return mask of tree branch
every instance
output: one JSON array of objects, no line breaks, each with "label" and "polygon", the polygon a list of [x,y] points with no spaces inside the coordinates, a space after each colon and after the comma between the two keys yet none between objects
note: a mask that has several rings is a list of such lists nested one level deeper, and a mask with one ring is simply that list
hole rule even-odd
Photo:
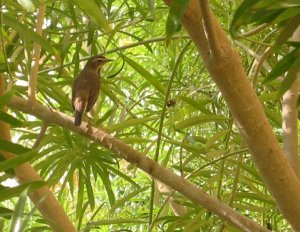
[{"label": "tree branch", "polygon": [[202,17],[204,28],[206,33],[207,41],[211,54],[213,58],[218,58],[220,55],[220,50],[218,42],[216,38],[215,32],[213,26],[211,17],[211,13],[209,7],[208,0],[199,0],[201,15],[202,13]]},{"label": "tree branch", "polygon": [[[300,161],[298,157],[298,116],[297,103],[299,94],[300,86],[300,73],[298,71],[296,79],[294,83],[288,91],[283,95],[282,110],[282,118],[283,140],[283,147],[286,156],[288,160],[294,171],[300,180]],[[300,41],[300,25],[294,33],[291,39],[293,41]]]},{"label": "tree branch", "polygon": [[99,144],[117,154],[122,158],[135,165],[158,180],[164,183],[185,196],[190,200],[198,204],[203,206],[226,221],[245,231],[269,231],[247,217],[242,215],[227,205],[221,202],[217,199],[203,192],[186,180],[176,175],[155,162],[123,142],[107,133],[103,129],[92,127],[85,122],[79,127],[74,126],[74,118],[57,111],[49,109],[37,103],[30,104],[30,102],[15,96],[10,101],[9,106],[15,109],[35,116],[48,123],[53,123],[79,134]]},{"label": "tree branch", "polygon": [[[28,97],[31,102],[36,101],[36,92],[35,94],[36,89],[36,85],[38,73],[39,63],[41,50],[41,46],[39,43],[35,42],[34,44],[33,53],[33,63],[30,74],[29,80],[28,93]],[[46,9],[46,1],[40,4],[37,16],[36,29],[37,34],[42,35],[42,27],[44,19],[44,17]]]},{"label": "tree branch", "polygon": [[48,124],[45,122],[44,122],[41,129],[39,134],[36,139],[35,143],[33,144],[32,149],[36,149],[38,147],[44,136],[48,127]]},{"label": "tree branch", "polygon": [[[274,134],[266,116],[263,108],[255,92],[250,83],[242,65],[241,59],[239,55],[233,48],[227,36],[214,16],[212,14],[212,24],[220,45],[221,53],[221,57],[216,62],[206,59],[206,55],[209,51],[209,47],[205,40],[205,34],[201,20],[202,16],[199,7],[199,0],[191,0],[182,19],[182,23],[194,42],[211,76],[221,91],[240,130],[252,154],[253,159],[261,174],[263,179],[274,198],[280,210],[295,230],[300,232],[300,183],[284,155]],[[169,0],[164,0],[168,3],[172,2]]]}]

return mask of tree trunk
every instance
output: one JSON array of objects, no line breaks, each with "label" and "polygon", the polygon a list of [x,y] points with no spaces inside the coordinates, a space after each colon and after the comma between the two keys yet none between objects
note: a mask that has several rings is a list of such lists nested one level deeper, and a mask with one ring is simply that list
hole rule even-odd
[{"label": "tree trunk", "polygon": [[[261,174],[265,183],[275,199],[279,208],[289,222],[296,231],[300,231],[300,183],[283,153],[268,121],[263,108],[258,99],[255,92],[250,83],[244,70],[239,54],[233,49],[229,40],[214,16],[211,14],[211,22],[212,28],[207,29],[213,30],[217,39],[219,51],[219,56],[212,56],[209,47],[209,38],[207,39],[203,24],[203,20],[198,0],[191,0],[187,9],[182,19],[182,23],[194,42],[209,72],[221,91],[239,128],[242,135],[247,143],[252,155],[253,159]],[[166,0],[167,4],[172,1]]]}]

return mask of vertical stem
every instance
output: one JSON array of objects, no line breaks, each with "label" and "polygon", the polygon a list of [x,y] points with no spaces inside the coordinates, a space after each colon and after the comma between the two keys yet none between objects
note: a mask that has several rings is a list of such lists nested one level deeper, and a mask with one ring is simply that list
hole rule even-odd
[{"label": "vertical stem", "polygon": [[[36,100],[36,95],[35,93],[36,89],[36,85],[38,72],[41,49],[41,45],[36,42],[34,43],[33,54],[33,62],[30,74],[29,80],[28,93],[28,97],[30,102],[35,102]],[[42,36],[42,27],[44,19],[44,17],[46,9],[46,2],[42,2],[38,10],[36,26],[36,32],[40,35]]]},{"label": "vertical stem", "polygon": [[[163,109],[162,110],[160,122],[158,134],[155,156],[154,160],[158,162],[160,146],[161,142],[164,119],[167,107],[167,103],[170,95],[173,81],[177,72],[177,69],[184,55],[188,48],[191,43],[191,41],[189,41],[184,47],[178,57],[176,61],[175,66],[171,75],[169,83],[165,97]],[[147,231],[151,231],[153,227],[151,224],[152,224],[153,213],[153,209],[155,186],[154,180],[152,180],[151,191],[150,205],[149,220],[149,230]]]}]

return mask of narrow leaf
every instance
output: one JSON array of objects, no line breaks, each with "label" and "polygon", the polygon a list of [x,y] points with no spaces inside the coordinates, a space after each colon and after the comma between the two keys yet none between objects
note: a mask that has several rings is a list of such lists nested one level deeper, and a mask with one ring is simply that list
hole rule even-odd
[{"label": "narrow leaf", "polygon": [[0,207],[0,217],[2,217],[6,219],[10,219],[14,211],[10,209],[2,207]]},{"label": "narrow leaf", "polygon": [[11,125],[11,126],[18,127],[22,127],[23,125],[23,123],[14,117],[4,112],[0,111],[0,120],[5,122]]},{"label": "narrow leaf", "polygon": [[162,86],[157,78],[150,74],[150,72],[149,72],[140,65],[134,61],[123,55],[125,61],[133,68],[143,77],[154,87],[161,93],[164,94],[166,93],[166,91],[165,87]]},{"label": "narrow leaf", "polygon": [[26,200],[27,196],[28,189],[25,189],[21,194],[15,208],[14,212],[12,216],[12,218],[10,222],[9,232],[12,232],[19,231],[20,226],[22,223],[22,218],[24,213]]},{"label": "narrow leaf", "polygon": [[24,154],[17,156],[14,158],[0,162],[0,170],[1,172],[17,166],[32,159],[34,157],[38,155],[36,151],[32,150]]},{"label": "narrow leaf", "polygon": [[168,46],[171,40],[171,37],[176,33],[180,31],[181,27],[181,23],[180,21],[189,3],[189,0],[173,0],[170,7],[169,12],[166,23],[165,32],[166,30],[166,42],[167,46]]},{"label": "narrow leaf", "polygon": [[42,187],[47,183],[43,181],[35,181],[37,182],[32,182],[20,185],[20,186],[9,188],[11,187],[3,187],[3,185],[0,189],[0,202],[19,196],[26,188],[29,188],[29,192],[33,192]]},{"label": "narrow leaf", "polygon": [[300,9],[299,7],[297,8],[290,8],[285,10],[280,14],[279,14],[273,22],[274,23],[280,23],[288,19],[295,17],[295,16],[300,14]]},{"label": "narrow leaf", "polygon": [[278,128],[281,128],[282,124],[282,117],[280,113],[273,111],[268,108],[265,108],[265,112],[269,120],[273,122]]},{"label": "narrow leaf", "polygon": [[8,141],[4,140],[0,140],[0,146],[1,150],[13,153],[14,154],[20,154],[30,151],[30,149],[22,146],[18,144],[12,143]]},{"label": "narrow leaf", "polygon": [[291,66],[292,66],[297,55],[297,51],[296,49],[294,50],[288,54],[281,60],[277,63],[277,64],[272,70],[263,82],[264,83],[266,83],[273,80],[277,78],[283,74],[288,70],[289,70]]},{"label": "narrow leaf", "polygon": [[76,218],[80,220],[80,219],[82,216],[83,208],[84,192],[84,176],[81,168],[79,169],[78,178],[78,192],[77,196],[76,213]]},{"label": "narrow leaf", "polygon": [[4,94],[0,96],[0,109],[2,109],[9,101],[15,93],[13,92],[15,91],[11,91],[7,92]]},{"label": "narrow leaf", "polygon": [[227,119],[226,117],[218,115],[202,115],[198,116],[192,117],[182,121],[175,125],[176,129],[184,129],[188,127],[195,126],[198,124],[211,122],[222,121],[226,121]]},{"label": "narrow leaf", "polygon": [[241,25],[246,23],[252,15],[252,7],[260,0],[244,0],[235,12],[230,26],[230,32],[233,37],[237,34],[236,32]]},{"label": "narrow leaf", "polygon": [[124,121],[120,123],[116,124],[110,126],[109,129],[110,132],[119,131],[126,128],[133,126],[137,126],[143,123],[145,123],[149,121],[158,120],[159,118],[159,116],[152,116],[154,117],[149,117],[137,119],[132,119]]},{"label": "narrow leaf", "polygon": [[278,97],[281,97],[293,84],[298,76],[298,74],[300,70],[300,57],[298,57],[293,63],[292,67],[289,70],[286,76],[281,84],[278,95]]},{"label": "narrow leaf", "polygon": [[21,34],[26,37],[26,39],[32,40],[40,44],[44,49],[53,54],[57,53],[56,52],[53,46],[46,40],[41,36],[34,31],[30,29],[31,28],[19,22],[18,21],[7,14],[4,14],[3,21],[3,23],[13,28],[19,32]]},{"label": "narrow leaf", "polygon": [[130,193],[124,197],[117,201],[116,202],[111,208],[109,212],[111,214],[113,214],[117,208],[121,207],[123,205],[127,202],[133,197],[134,197],[140,193],[143,192],[149,188],[148,186],[141,188],[134,191]]},{"label": "narrow leaf", "polygon": [[12,62],[2,63],[1,61],[0,66],[0,72],[8,72],[8,67],[9,65],[10,71],[16,71],[18,63],[17,65],[17,62]]},{"label": "narrow leaf", "polygon": [[208,99],[200,100],[194,100],[188,97],[184,96],[179,96],[179,100],[180,99],[186,103],[190,105],[196,109],[201,111],[202,112],[207,114],[211,113],[210,111],[205,108],[205,104],[206,105],[212,101]]},{"label": "narrow leaf", "polygon": [[109,199],[110,205],[116,204],[115,203],[115,198],[114,193],[112,189],[111,182],[109,178],[109,173],[99,162],[99,165],[95,165],[94,167],[97,172],[100,176],[100,178],[101,178],[107,193],[107,195]]},{"label": "narrow leaf", "polygon": [[105,30],[107,31],[110,30],[109,24],[100,8],[95,2],[96,1],[90,0],[81,1],[79,0],[74,0],[78,7],[82,9],[86,15],[94,19],[97,23],[100,26]]},{"label": "narrow leaf", "polygon": [[212,137],[208,138],[208,139],[206,143],[206,150],[208,150],[221,138],[227,134],[230,130],[228,129],[226,130],[222,130],[214,134]]}]

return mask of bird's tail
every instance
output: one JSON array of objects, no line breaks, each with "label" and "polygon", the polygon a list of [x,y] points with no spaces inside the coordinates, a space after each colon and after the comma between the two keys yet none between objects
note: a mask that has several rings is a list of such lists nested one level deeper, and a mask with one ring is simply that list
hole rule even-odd
[{"label": "bird's tail", "polygon": [[75,126],[80,126],[82,121],[83,112],[77,111],[75,111],[75,124],[74,122]]}]

